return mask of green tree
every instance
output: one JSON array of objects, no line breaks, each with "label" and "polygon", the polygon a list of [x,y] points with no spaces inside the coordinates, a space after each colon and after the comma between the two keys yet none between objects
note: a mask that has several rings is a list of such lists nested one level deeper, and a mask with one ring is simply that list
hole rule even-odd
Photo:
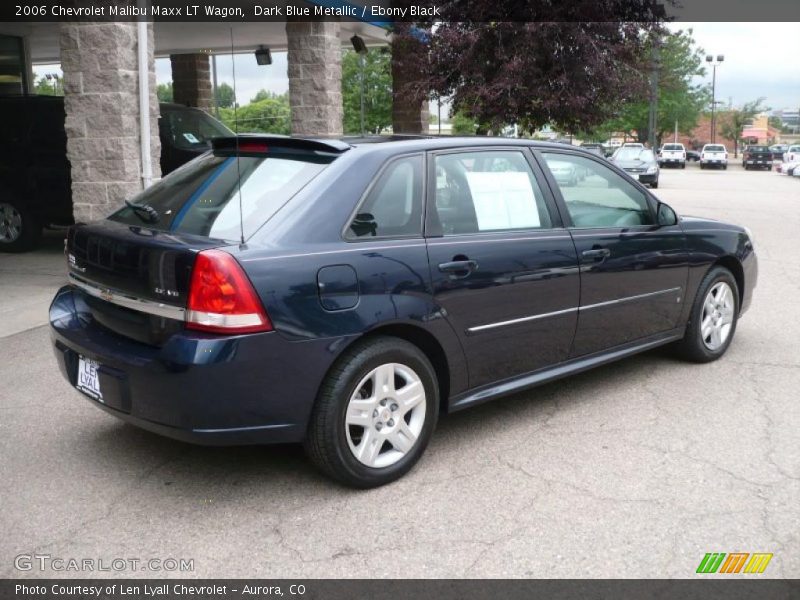
[{"label": "green tree", "polygon": [[452,125],[452,135],[475,135],[478,128],[477,122],[462,112],[457,112],[453,114],[451,121]]},{"label": "green tree", "polygon": [[63,96],[63,84],[60,77],[52,77],[48,80],[44,75],[35,80],[34,87],[34,93],[38,95],[46,95],[51,96],[55,95],[59,96]]},{"label": "green tree", "polygon": [[157,84],[156,92],[159,102],[166,103],[171,103],[174,101],[173,90],[173,86],[172,81],[168,83]]},{"label": "green tree", "polygon": [[729,111],[719,124],[719,130],[722,136],[734,140],[734,155],[738,157],[738,149],[744,127],[755,116],[766,109],[763,105],[765,98],[761,97],[753,101],[744,104],[741,109]]},{"label": "green tree", "polygon": [[[372,48],[364,57],[364,127],[366,133],[378,134],[392,125],[392,91],[391,58],[386,48]],[[356,134],[361,132],[360,116],[361,112],[361,75],[360,56],[352,50],[345,50],[342,57],[342,88],[344,133]]]},{"label": "green tree", "polygon": [[[691,29],[662,35],[660,41],[660,64],[658,82],[658,102],[656,138],[658,146],[665,134],[673,131],[677,121],[679,132],[688,134],[695,128],[704,108],[710,101],[710,91],[706,85],[693,83],[694,78],[705,76],[704,61],[705,52],[695,45]],[[635,131],[638,140],[643,143],[650,138],[649,123],[650,100],[646,89],[636,97],[629,101],[623,103],[616,117],[597,128],[598,132],[620,131],[628,132]],[[645,75],[651,69],[652,64],[649,58],[640,68]],[[646,54],[648,58],[652,56],[652,47]]]},{"label": "green tree", "polygon": [[233,87],[226,83],[220,83],[216,89],[216,100],[218,108],[229,108],[233,106],[235,100]]},{"label": "green tree", "polygon": [[270,133],[288,135],[291,131],[291,124],[288,94],[279,95],[261,90],[251,102],[245,106],[220,109],[220,120],[235,132]]}]

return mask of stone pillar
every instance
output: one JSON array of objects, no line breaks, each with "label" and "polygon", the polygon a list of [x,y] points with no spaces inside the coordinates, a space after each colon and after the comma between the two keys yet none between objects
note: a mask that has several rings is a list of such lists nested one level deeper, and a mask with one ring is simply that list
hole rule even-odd
[{"label": "stone pillar", "polygon": [[[81,23],[75,22],[60,24],[61,65],[64,75],[67,145],[67,154],[71,167],[73,212],[76,221],[88,221],[103,218],[123,205],[124,201],[143,189],[140,143],[139,102],[139,81],[137,51],[137,23]],[[158,132],[159,109],[157,100],[152,25],[148,26],[148,38],[150,102],[151,159],[154,180],[160,176],[160,144]]]},{"label": "stone pillar", "polygon": [[286,23],[288,47],[288,70],[292,133],[300,135],[329,136],[341,136],[343,132],[343,112],[341,88],[341,59],[340,24],[336,22],[290,22]]},{"label": "stone pillar", "polygon": [[175,103],[193,107],[198,107],[210,113],[213,105],[213,87],[211,81],[211,76],[209,55],[204,53],[195,53],[193,54],[176,54],[170,55],[173,87],[173,98]]},{"label": "stone pillar", "polygon": [[429,130],[429,105],[427,95],[427,90],[421,89],[417,84],[420,72],[419,57],[424,55],[427,51],[423,43],[411,35],[409,30],[410,24],[406,23],[395,23],[395,33],[392,45],[392,61],[391,66],[393,82],[393,103],[392,110],[393,132],[397,134],[427,134]]}]

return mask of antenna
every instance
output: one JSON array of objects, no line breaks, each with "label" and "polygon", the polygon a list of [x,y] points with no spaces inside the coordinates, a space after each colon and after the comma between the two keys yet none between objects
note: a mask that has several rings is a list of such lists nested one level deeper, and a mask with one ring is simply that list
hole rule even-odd
[{"label": "antenna", "polygon": [[234,100],[233,105],[234,109],[235,139],[236,164],[237,172],[237,183],[238,197],[240,216],[240,237],[241,245],[245,244],[243,216],[243,206],[241,184],[240,153],[239,152],[239,127],[237,110],[238,104],[236,90],[236,78],[234,54],[234,36],[233,29],[231,26],[230,30],[231,52],[231,59],[233,83],[233,94]]}]

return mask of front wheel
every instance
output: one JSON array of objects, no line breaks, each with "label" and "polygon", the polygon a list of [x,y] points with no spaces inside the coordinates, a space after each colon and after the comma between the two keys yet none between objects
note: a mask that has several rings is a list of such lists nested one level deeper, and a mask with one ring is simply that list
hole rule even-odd
[{"label": "front wheel", "polygon": [[738,320],[739,302],[739,290],[735,279],[729,270],[723,267],[714,267],[703,279],[694,302],[684,338],[676,344],[676,350],[681,357],[694,362],[710,362],[719,358],[726,352],[733,338]]},{"label": "front wheel", "polygon": [[347,485],[359,488],[372,488],[394,481],[410,470],[422,455],[432,435],[438,417],[439,395],[435,372],[425,354],[407,341],[390,337],[377,337],[357,344],[344,353],[331,370],[322,385],[312,413],[305,443],[305,449],[313,463],[329,476]]}]

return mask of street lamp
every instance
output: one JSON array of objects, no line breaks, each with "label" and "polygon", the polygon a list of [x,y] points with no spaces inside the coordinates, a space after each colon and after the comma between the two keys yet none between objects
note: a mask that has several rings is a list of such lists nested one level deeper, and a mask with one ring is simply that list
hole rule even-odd
[{"label": "street lamp", "polygon": [[712,105],[711,128],[711,143],[715,143],[715,128],[716,124],[715,119],[715,105],[716,107],[715,93],[716,67],[720,65],[724,60],[724,55],[718,54],[715,61],[714,55],[706,55],[706,62],[712,64]]}]

